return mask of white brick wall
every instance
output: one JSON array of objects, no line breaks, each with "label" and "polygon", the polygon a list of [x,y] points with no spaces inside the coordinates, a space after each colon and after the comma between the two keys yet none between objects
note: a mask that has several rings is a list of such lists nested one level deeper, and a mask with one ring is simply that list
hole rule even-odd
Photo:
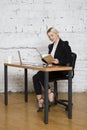
[{"label": "white brick wall", "polygon": [[[42,53],[47,52],[47,47],[49,43],[49,41],[46,35],[46,31],[48,27],[53,26],[57,28],[59,30],[61,38],[64,40],[68,40],[72,49],[72,50],[76,52],[78,56],[77,62],[76,63],[75,76],[73,80],[73,91],[79,92],[86,91],[87,91],[87,38],[87,0],[34,0],[0,0],[0,92],[3,92],[4,88],[4,84],[3,82],[4,80],[3,75],[4,71],[3,67],[3,63],[6,62],[9,55],[12,55],[12,61],[18,61],[19,59],[18,60],[17,50],[20,49],[24,57],[22,57],[30,60],[28,61],[35,61],[40,63],[41,62],[39,57],[37,53],[33,50],[29,49],[29,47],[38,47]],[[9,71],[9,91],[23,91],[24,88],[23,83],[23,70],[21,69],[10,68]],[[32,76],[37,71],[30,70],[29,73],[29,91],[33,91]],[[60,90],[65,92],[67,89],[67,82],[59,82]]]}]

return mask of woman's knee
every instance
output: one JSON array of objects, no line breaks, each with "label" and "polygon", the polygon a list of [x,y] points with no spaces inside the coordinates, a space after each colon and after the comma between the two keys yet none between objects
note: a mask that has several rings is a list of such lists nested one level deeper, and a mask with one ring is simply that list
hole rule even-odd
[{"label": "woman's knee", "polygon": [[39,82],[40,81],[43,85],[44,77],[44,73],[42,71],[38,71],[40,72],[36,72],[38,73],[36,74],[32,77],[33,81],[33,83]]},{"label": "woman's knee", "polygon": [[37,79],[37,74],[36,74],[32,77],[33,81],[34,83]]}]

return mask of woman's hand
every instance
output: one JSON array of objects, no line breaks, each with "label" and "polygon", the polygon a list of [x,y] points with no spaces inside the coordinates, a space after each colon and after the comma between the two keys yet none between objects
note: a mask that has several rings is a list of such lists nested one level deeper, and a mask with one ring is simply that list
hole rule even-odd
[{"label": "woman's hand", "polygon": [[59,64],[59,61],[56,57],[53,61],[54,64]]}]

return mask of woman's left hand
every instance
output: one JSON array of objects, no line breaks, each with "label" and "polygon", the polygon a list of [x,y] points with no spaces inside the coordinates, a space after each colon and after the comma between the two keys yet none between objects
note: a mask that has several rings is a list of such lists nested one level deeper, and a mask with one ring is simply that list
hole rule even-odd
[{"label": "woman's left hand", "polygon": [[54,64],[59,64],[59,61],[56,57],[53,61]]}]

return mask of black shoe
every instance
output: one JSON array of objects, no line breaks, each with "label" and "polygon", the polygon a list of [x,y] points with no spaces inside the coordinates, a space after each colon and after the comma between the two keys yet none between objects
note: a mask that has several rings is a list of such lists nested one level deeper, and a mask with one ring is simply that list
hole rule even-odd
[{"label": "black shoe", "polygon": [[43,111],[43,107],[39,107],[37,110],[37,112],[42,112]]}]

